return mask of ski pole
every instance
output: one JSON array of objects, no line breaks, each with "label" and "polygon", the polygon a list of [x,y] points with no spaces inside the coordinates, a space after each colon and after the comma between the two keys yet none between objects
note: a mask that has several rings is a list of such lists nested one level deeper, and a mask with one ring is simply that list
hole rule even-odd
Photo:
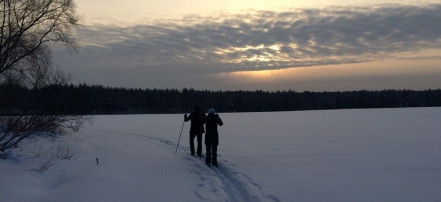
[{"label": "ski pole", "polygon": [[184,119],[181,129],[181,130],[178,141],[175,153],[176,155],[177,151],[181,137],[184,125],[185,121]]}]

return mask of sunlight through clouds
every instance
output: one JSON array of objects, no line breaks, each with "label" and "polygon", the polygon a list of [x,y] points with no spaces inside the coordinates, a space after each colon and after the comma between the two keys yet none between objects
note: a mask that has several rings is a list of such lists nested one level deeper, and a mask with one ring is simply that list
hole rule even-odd
[{"label": "sunlight through clouds", "polygon": [[[102,49],[113,57],[118,56],[130,58],[134,55],[143,55],[145,67],[160,63],[172,65],[185,65],[210,64],[211,71],[230,70],[228,71],[277,69],[283,68],[368,61],[389,58],[393,54],[417,49],[432,48],[441,49],[441,43],[437,43],[441,37],[441,32],[437,25],[441,18],[440,12],[441,6],[437,5],[432,7],[385,7],[373,9],[363,8],[355,9],[360,11],[322,10],[311,9],[280,13],[262,11],[246,14],[223,16],[218,16],[218,20],[207,20],[198,16],[188,17],[182,21],[174,21],[148,25],[139,25],[132,27],[89,26],[79,32],[82,39],[83,51],[88,51],[90,45],[96,44],[107,47]],[[244,15],[251,16],[242,21]],[[407,13],[409,9],[413,10],[412,14]],[[187,21],[192,21],[190,25],[186,24]]]},{"label": "sunlight through clouds", "polygon": [[[388,4],[371,6],[332,6],[324,8],[287,8],[283,10],[250,10],[240,13],[219,12],[208,15],[196,14],[170,18],[159,18],[145,23],[133,25],[95,24],[87,25],[78,30],[79,44],[79,55],[69,56],[62,52],[56,52],[56,60],[62,61],[66,68],[86,72],[105,72],[110,69],[119,71],[118,75],[126,75],[127,79],[134,73],[128,71],[137,71],[139,76],[144,75],[149,78],[155,75],[149,82],[155,81],[155,85],[162,82],[155,79],[162,75],[172,78],[179,78],[188,83],[190,78],[201,82],[206,79],[201,77],[213,75],[240,75],[245,79],[243,72],[253,72],[253,78],[266,78],[277,79],[270,70],[280,70],[294,68],[346,64],[354,64],[395,59],[416,59],[423,65],[425,60],[441,57],[441,30],[438,25],[441,20],[441,4],[410,5],[400,4]],[[184,86],[184,84],[174,84],[170,86]],[[283,73],[277,76],[283,77]]]}]

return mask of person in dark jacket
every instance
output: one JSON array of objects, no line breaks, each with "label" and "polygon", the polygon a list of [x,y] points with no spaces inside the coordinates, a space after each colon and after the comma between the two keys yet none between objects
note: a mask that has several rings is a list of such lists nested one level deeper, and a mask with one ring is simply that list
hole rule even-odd
[{"label": "person in dark jacket", "polygon": [[194,140],[196,136],[197,138],[197,154],[200,158],[202,155],[202,135],[205,131],[203,126],[205,119],[205,113],[201,112],[199,107],[195,106],[193,111],[188,117],[186,113],[184,116],[184,121],[187,122],[191,120],[190,133],[190,145],[191,155],[193,156],[195,155]]},{"label": "person in dark jacket", "polygon": [[215,109],[211,107],[208,111],[208,115],[205,120],[206,128],[205,142],[206,148],[206,157],[205,161],[208,166],[211,164],[217,167],[218,166],[217,159],[217,147],[219,143],[218,132],[217,127],[223,125],[223,123],[221,119],[218,114],[215,114]]}]

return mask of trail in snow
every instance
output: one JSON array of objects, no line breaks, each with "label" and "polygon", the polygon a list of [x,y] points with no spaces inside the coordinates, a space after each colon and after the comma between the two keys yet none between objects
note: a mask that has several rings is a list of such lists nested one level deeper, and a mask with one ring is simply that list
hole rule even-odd
[{"label": "trail in snow", "polygon": [[[180,152],[188,153],[188,155],[184,158],[194,163],[195,170],[193,172],[199,176],[201,181],[210,181],[211,185],[201,184],[198,187],[203,188],[206,186],[212,186],[207,189],[213,191],[219,197],[224,196],[229,201],[239,202],[246,201],[280,201],[277,197],[263,193],[262,187],[258,184],[254,182],[252,178],[240,172],[234,170],[230,167],[234,167],[226,160],[219,160],[219,167],[209,167],[205,165],[204,157],[201,158],[190,156],[188,147],[181,146],[179,149]],[[170,149],[175,149],[177,143],[165,139],[144,135],[140,136],[165,144]],[[204,194],[205,189],[201,189],[201,191],[196,191],[196,195],[203,200],[219,200],[219,198],[209,198],[205,192]]]},{"label": "trail in snow", "polygon": [[[189,147],[187,146],[180,145],[178,151],[178,155],[185,153],[184,157],[186,160],[191,161],[194,168],[192,172],[198,176],[201,183],[197,186],[199,186],[195,193],[198,198],[209,201],[225,201],[221,199],[234,202],[251,201],[273,201],[277,202],[280,201],[276,196],[270,195],[264,193],[262,187],[246,174],[234,170],[235,165],[231,164],[226,160],[223,160],[221,155],[219,155],[219,167],[209,167],[205,165],[205,158],[192,157],[189,153]],[[123,132],[124,134],[138,136],[162,144],[171,152],[175,152],[177,142],[172,141],[158,137],[154,137],[137,133],[131,133]],[[91,131],[99,131],[109,133],[116,133],[121,134],[121,132],[98,130],[94,129]]]}]

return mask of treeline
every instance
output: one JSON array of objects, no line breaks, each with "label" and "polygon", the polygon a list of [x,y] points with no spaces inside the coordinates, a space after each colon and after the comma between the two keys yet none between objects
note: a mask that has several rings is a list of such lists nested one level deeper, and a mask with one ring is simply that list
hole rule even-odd
[{"label": "treeline", "polygon": [[29,108],[37,109],[49,114],[134,114],[157,113],[183,113],[190,112],[194,105],[199,105],[205,110],[213,106],[219,112],[251,112],[274,111],[313,110],[330,109],[367,108],[423,107],[441,106],[441,90],[426,90],[422,91],[404,90],[360,91],[334,92],[306,92],[284,91],[271,92],[261,91],[202,91],[185,88],[181,90],[171,89],[137,89],[115,88],[99,86],[79,85],[53,85],[37,90],[32,90],[13,84],[2,84],[0,88],[0,115],[16,114],[24,112],[33,114],[33,111],[25,111]]}]

